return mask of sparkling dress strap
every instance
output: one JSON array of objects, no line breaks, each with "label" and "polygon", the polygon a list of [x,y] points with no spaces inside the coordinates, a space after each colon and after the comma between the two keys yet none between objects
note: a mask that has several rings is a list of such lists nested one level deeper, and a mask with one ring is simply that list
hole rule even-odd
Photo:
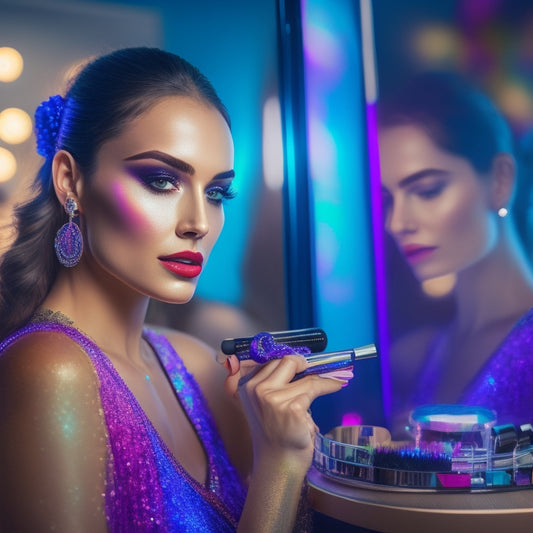
[{"label": "sparkling dress strap", "polygon": [[[143,335],[153,348],[168,376],[185,411],[201,440],[207,455],[209,468],[207,484],[207,489],[220,499],[220,503],[236,500],[238,504],[233,506],[240,510],[233,518],[238,521],[245,497],[245,492],[241,481],[225,452],[225,448],[204,396],[194,377],[190,374],[166,337],[152,330],[145,328]],[[232,512],[231,508],[227,511]]]}]

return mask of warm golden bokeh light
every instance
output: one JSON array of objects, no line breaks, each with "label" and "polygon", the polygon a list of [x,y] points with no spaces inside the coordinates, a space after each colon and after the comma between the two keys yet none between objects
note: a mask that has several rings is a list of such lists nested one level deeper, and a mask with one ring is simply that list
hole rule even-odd
[{"label": "warm golden bokeh light", "polygon": [[30,136],[32,132],[32,121],[28,113],[18,108],[8,108],[0,113],[0,139],[10,144],[19,144],[27,140]]},{"label": "warm golden bokeh light", "polygon": [[457,55],[458,44],[458,37],[453,29],[449,27],[441,25],[424,25],[414,35],[413,42],[413,46],[416,57],[421,61],[429,63],[438,62],[451,59]]},{"label": "warm golden bokeh light", "polygon": [[13,154],[8,150],[4,148],[0,147],[0,183],[5,182],[12,178],[16,174],[17,165],[16,160]]},{"label": "warm golden bokeh light", "polygon": [[516,122],[523,122],[530,125],[533,116],[533,100],[530,92],[526,86],[509,80],[499,86],[496,92],[496,99],[501,110],[512,120]]},{"label": "warm golden bokeh light", "polygon": [[16,49],[9,47],[0,47],[0,82],[11,82],[16,80],[21,75],[23,68],[23,59],[20,53]]}]

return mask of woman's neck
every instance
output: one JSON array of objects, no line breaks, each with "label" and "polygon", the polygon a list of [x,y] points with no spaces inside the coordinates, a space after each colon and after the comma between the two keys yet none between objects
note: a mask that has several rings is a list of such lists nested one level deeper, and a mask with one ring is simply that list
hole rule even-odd
[{"label": "woman's neck", "polygon": [[455,291],[457,306],[457,312],[455,324],[459,331],[475,331],[491,325],[502,320],[517,318],[533,306],[533,274],[521,249],[514,232],[510,228],[505,230],[494,249],[484,258],[459,274]]},{"label": "woman's neck", "polygon": [[80,263],[75,270],[61,270],[49,293],[43,302],[43,306],[63,313],[74,321],[75,326],[92,338],[107,355],[113,354],[125,357],[134,361],[140,360],[142,330],[148,305],[149,298],[134,291],[100,269],[96,272],[85,263]]}]

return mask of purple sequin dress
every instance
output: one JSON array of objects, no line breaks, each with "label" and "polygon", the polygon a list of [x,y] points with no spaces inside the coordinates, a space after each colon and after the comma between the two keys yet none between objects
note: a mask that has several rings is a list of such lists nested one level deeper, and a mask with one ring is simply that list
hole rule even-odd
[{"label": "purple sequin dress", "polygon": [[107,474],[105,500],[108,528],[112,533],[159,532],[206,532],[221,533],[235,530],[244,504],[245,490],[237,473],[230,462],[205,400],[198,385],[166,338],[148,329],[144,329],[144,338],[149,342],[164,368],[180,402],[194,427],[204,447],[208,460],[208,478],[204,486],[189,475],[175,459],[136,400],[107,357],[92,340],[73,327],[53,321],[40,321],[30,323],[0,343],[0,353],[18,338],[35,331],[51,331],[62,332],[78,343],[91,359],[99,379],[101,400],[107,429]]},{"label": "purple sequin dress", "polygon": [[[470,383],[465,389],[456,403],[466,405],[482,406],[494,410],[497,415],[498,424],[512,423],[520,424],[533,422],[533,309],[524,314]],[[431,356],[419,382],[419,389],[414,396],[414,406],[432,403],[432,393],[439,378],[435,370]]]}]

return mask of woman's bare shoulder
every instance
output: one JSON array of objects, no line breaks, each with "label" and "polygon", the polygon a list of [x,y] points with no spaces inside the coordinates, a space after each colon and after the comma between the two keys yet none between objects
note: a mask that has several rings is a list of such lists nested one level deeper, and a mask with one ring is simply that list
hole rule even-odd
[{"label": "woman's bare shoulder", "polygon": [[59,332],[47,331],[37,331],[28,334],[13,342],[0,356],[0,379],[6,390],[24,384],[29,387],[34,386],[44,391],[69,384],[74,387],[81,386],[96,386],[98,380],[94,369],[89,358],[80,346],[69,337]]},{"label": "woman's bare shoulder", "polygon": [[[0,469],[4,478],[0,488],[0,512],[7,522],[20,526],[9,530],[40,531],[44,524],[52,524],[60,531],[73,531],[72,524],[84,525],[84,531],[105,531],[105,515],[102,495],[105,489],[105,481],[106,431],[99,395],[97,375],[88,356],[72,339],[58,332],[43,331],[30,333],[11,344],[0,356],[0,434],[9,435],[9,439],[0,439]],[[80,505],[79,494],[84,494],[89,505]]]}]

